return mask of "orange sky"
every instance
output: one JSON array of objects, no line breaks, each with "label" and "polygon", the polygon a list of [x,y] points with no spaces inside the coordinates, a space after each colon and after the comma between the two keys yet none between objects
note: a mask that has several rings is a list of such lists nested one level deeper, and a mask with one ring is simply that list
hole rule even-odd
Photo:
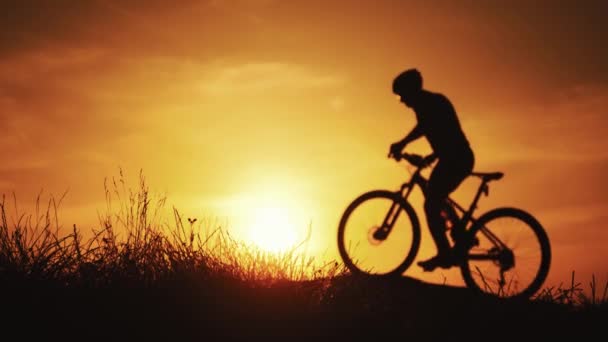
[{"label": "orange sky", "polygon": [[[282,204],[292,217],[290,223],[302,228],[311,222],[316,250],[329,252],[335,248],[335,230],[342,210],[356,195],[373,188],[395,189],[407,175],[406,168],[385,158],[389,146],[415,125],[413,112],[399,104],[390,92],[390,80],[404,68],[417,67],[424,75],[426,88],[446,94],[454,103],[477,158],[477,171],[505,171],[506,178],[492,185],[490,198],[482,200],[480,211],[502,204],[526,208],[546,226],[555,250],[549,282],[567,281],[573,269],[586,284],[594,272],[600,278],[608,276],[606,244],[608,240],[607,153],[608,61],[606,14],[608,5],[605,1],[514,1],[503,5],[448,1],[294,1],[260,0],[161,1],[49,1],[4,1],[0,13],[0,131],[0,193],[15,194],[25,207],[42,188],[49,195],[68,191],[60,213],[65,225],[94,226],[104,202],[103,179],[117,175],[120,166],[133,181],[142,168],[152,190],[168,194],[168,201],[190,217],[223,216],[243,236],[248,236],[240,226],[258,206]],[[468,200],[473,180],[458,190],[456,197]],[[428,146],[418,141],[410,150],[426,154]],[[436,272],[424,277],[441,282],[443,274]],[[429,236],[420,255],[429,257]]]}]

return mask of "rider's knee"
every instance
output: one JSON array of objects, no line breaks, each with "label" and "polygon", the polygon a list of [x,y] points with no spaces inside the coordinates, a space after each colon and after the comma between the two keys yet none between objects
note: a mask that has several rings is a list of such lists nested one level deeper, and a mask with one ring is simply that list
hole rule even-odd
[{"label": "rider's knee", "polygon": [[443,203],[443,201],[437,198],[427,198],[425,201],[424,205],[424,209],[427,214],[431,213],[439,213],[441,208],[441,203]]}]

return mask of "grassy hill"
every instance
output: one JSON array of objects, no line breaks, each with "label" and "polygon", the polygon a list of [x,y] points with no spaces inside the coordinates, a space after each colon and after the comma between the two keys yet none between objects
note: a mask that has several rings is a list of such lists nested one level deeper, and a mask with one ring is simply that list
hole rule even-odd
[{"label": "grassy hill", "polygon": [[48,337],[63,339],[77,339],[85,337],[109,339],[162,340],[310,340],[314,338],[335,338],[339,340],[351,340],[358,338],[398,337],[404,339],[441,340],[453,338],[471,340],[528,340],[532,337],[553,338],[559,337],[580,338],[603,335],[608,316],[608,310],[605,304],[581,308],[548,301],[532,301],[512,302],[475,294],[466,289],[424,283],[411,278],[387,279],[358,278],[346,275],[308,281],[294,281],[250,282],[223,276],[181,273],[146,286],[141,282],[125,279],[117,280],[114,284],[96,287],[63,285],[52,281],[38,280],[2,281],[3,331],[14,336],[22,336],[27,330],[42,332]]}]

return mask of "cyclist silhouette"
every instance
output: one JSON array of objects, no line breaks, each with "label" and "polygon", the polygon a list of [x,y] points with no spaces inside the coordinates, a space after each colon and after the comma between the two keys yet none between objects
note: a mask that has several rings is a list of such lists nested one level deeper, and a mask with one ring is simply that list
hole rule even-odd
[{"label": "cyclist silhouette", "polygon": [[389,151],[389,156],[398,160],[403,149],[411,142],[425,135],[433,151],[431,155],[424,158],[424,162],[428,164],[438,160],[431,174],[427,185],[424,208],[429,228],[437,249],[437,255],[429,259],[418,263],[425,271],[431,271],[437,267],[448,268],[458,263],[456,257],[451,251],[449,242],[446,233],[445,223],[441,215],[441,211],[446,199],[462,182],[472,172],[474,165],[474,154],[462,129],[454,107],[444,95],[423,89],[423,81],[421,73],[416,69],[408,69],[397,76],[394,80],[392,86],[393,93],[399,96],[401,102],[414,111],[417,119],[417,125],[402,139],[392,144]]}]

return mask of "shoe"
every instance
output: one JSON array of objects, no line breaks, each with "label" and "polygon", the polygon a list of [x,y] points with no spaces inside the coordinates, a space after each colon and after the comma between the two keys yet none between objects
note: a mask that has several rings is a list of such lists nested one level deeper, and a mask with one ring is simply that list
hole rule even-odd
[{"label": "shoe", "polygon": [[455,258],[453,258],[451,254],[439,254],[427,260],[418,262],[418,266],[422,267],[425,272],[432,272],[435,268],[440,267],[444,269],[452,268],[450,267],[457,265]]}]

